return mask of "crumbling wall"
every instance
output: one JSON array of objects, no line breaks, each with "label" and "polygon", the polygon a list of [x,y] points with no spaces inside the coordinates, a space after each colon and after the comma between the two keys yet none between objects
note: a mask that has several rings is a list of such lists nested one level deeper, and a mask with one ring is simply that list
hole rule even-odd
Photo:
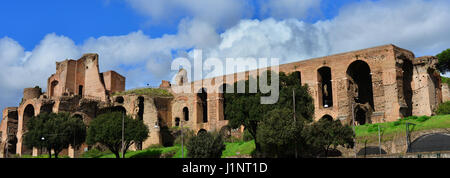
[{"label": "crumbling wall", "polygon": [[449,85],[445,83],[444,83],[440,86],[442,86],[442,98],[443,102],[445,102],[450,101],[450,92]]},{"label": "crumbling wall", "polygon": [[413,109],[412,114],[417,116],[426,115],[432,115],[442,101],[442,96],[440,78],[439,72],[436,70],[435,65],[437,61],[437,58],[432,56],[426,56],[414,59],[413,82],[412,86],[413,90]]}]

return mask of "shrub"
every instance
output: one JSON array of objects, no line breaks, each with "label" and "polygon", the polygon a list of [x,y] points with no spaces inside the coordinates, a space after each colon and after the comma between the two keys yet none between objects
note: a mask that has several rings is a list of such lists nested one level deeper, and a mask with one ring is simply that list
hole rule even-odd
[{"label": "shrub", "polygon": [[441,103],[436,111],[436,114],[441,115],[443,115],[450,114],[450,101],[448,101],[444,103]]},{"label": "shrub", "polygon": [[188,142],[186,147],[187,149],[187,153],[188,157],[195,158],[220,158],[225,147],[222,136],[220,134],[202,133],[195,136],[191,137]]},{"label": "shrub", "polygon": [[429,116],[421,116],[416,119],[418,122],[422,122],[426,121],[432,117]]},{"label": "shrub", "polygon": [[98,149],[94,148],[95,149],[91,149],[83,153],[81,157],[84,158],[98,158],[104,155],[110,154],[112,152],[108,152],[102,151]]},{"label": "shrub", "polygon": [[[195,136],[195,132],[192,130],[185,128],[184,127],[183,132],[184,144],[188,144],[187,143],[191,138]],[[175,137],[174,144],[177,145],[181,145],[181,131],[180,129],[175,132]]]},{"label": "shrub", "polygon": [[249,141],[254,139],[252,135],[251,135],[247,129],[245,129],[243,133],[243,141]]}]

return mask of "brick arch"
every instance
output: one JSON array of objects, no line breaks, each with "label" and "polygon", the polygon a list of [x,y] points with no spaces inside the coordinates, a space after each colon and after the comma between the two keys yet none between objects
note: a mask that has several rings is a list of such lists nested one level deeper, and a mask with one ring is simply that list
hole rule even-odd
[{"label": "brick arch", "polygon": [[319,120],[323,119],[327,119],[331,121],[335,120],[335,118],[334,118],[330,115],[328,114],[326,114],[322,116]]},{"label": "brick arch", "polygon": [[[32,148],[25,148],[23,144],[23,135],[26,131],[24,117],[25,111],[26,113],[27,108],[27,106],[29,110],[31,106],[32,108],[33,114],[31,115],[35,116],[38,115],[40,111],[40,106],[39,108],[38,104],[35,99],[28,99],[30,100],[26,100],[18,109],[18,114],[19,118],[18,123],[18,132],[17,134],[18,140],[16,148],[16,153],[21,155],[24,154],[31,154],[32,150]],[[28,120],[26,117],[25,120]]]},{"label": "brick arch", "polygon": [[206,132],[207,132],[207,130],[203,128],[199,128],[196,133],[197,133],[197,136],[199,133]]}]

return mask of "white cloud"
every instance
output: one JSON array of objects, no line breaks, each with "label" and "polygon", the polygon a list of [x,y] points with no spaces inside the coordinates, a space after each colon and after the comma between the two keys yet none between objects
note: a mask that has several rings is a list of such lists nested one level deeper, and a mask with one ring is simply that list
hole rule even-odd
[{"label": "white cloud", "polygon": [[172,0],[126,0],[130,5],[141,13],[150,17],[153,22],[160,23],[174,22],[178,19],[188,17],[204,21],[217,27],[226,28],[235,24],[243,17],[249,17],[253,11],[249,5],[247,0]]}]

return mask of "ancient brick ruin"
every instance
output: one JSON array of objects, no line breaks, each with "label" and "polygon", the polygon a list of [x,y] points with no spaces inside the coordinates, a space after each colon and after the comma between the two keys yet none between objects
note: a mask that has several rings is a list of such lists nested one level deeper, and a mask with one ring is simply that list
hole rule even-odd
[{"label": "ancient brick ruin", "polygon": [[[40,154],[38,148],[26,148],[22,143],[22,136],[26,129],[26,121],[32,117],[42,112],[69,112],[83,120],[87,124],[98,115],[107,111],[121,111],[135,118],[142,119],[149,129],[150,133],[148,139],[141,144],[134,145],[131,149],[142,149],[154,144],[164,144],[165,140],[163,130],[181,124],[197,132],[204,131],[226,131],[234,133],[242,132],[242,129],[232,131],[227,127],[228,121],[224,116],[224,102],[222,90],[227,85],[231,85],[237,81],[236,74],[205,79],[188,83],[187,72],[183,69],[179,71],[173,84],[164,80],[159,87],[171,93],[173,97],[167,97],[133,94],[118,95],[113,93],[125,91],[125,77],[113,71],[99,73],[97,54],[87,54],[77,60],[67,60],[56,63],[56,73],[50,76],[47,83],[47,91],[43,93],[40,87],[24,89],[24,95],[22,101],[18,107],[8,107],[3,110],[3,118],[0,128],[1,136],[0,155],[11,154]],[[355,124],[361,124],[394,121],[399,118],[414,115],[432,115],[439,104],[450,99],[450,93],[447,85],[441,86],[440,75],[434,65],[437,61],[436,57],[428,56],[416,58],[412,52],[392,45],[386,45],[377,47],[279,65],[279,72],[290,73],[294,72],[300,79],[302,85],[308,85],[310,93],[314,99],[315,111],[315,120],[322,118],[328,118],[337,119],[347,124],[352,124],[354,115]],[[84,145],[79,149],[68,148],[66,154],[72,157],[78,157],[88,146]],[[191,92],[185,93],[174,93],[175,88],[189,86]],[[243,72],[246,78],[258,72],[254,71]],[[226,80],[230,77],[234,80]],[[258,69],[262,71],[268,69]]]}]

